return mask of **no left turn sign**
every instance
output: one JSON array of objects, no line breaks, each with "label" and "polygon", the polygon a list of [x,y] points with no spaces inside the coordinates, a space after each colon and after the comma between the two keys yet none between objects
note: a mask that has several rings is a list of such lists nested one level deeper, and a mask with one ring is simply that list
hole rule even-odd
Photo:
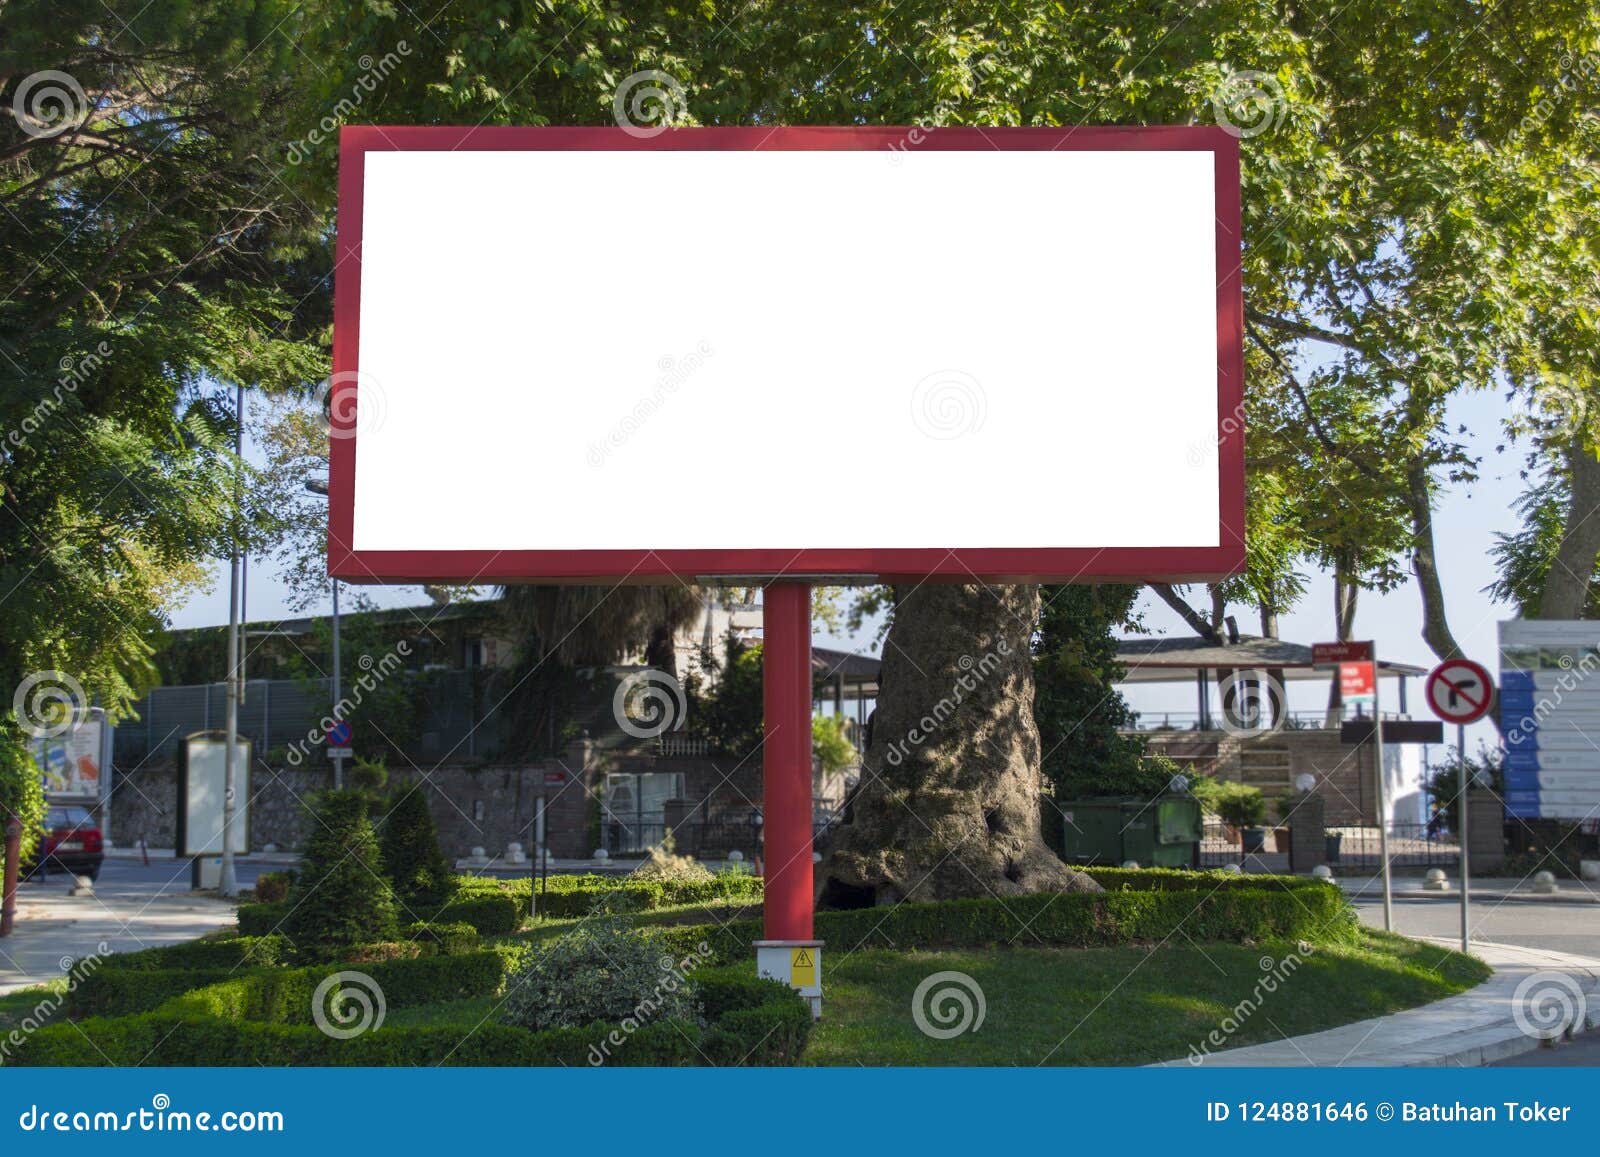
[{"label": "no left turn sign", "polygon": [[1488,713],[1492,697],[1492,683],[1490,674],[1481,664],[1465,659],[1452,659],[1439,664],[1426,679],[1426,695],[1431,709],[1441,719],[1447,722],[1465,724],[1476,721]]}]

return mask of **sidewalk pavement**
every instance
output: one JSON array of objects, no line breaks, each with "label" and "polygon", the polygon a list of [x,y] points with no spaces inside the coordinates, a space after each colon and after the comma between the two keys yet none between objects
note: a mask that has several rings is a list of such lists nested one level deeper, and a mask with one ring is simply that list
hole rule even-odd
[{"label": "sidewalk pavement", "polygon": [[[1414,1009],[1298,1037],[1211,1053],[1195,1063],[1186,1057],[1165,1062],[1160,1067],[1348,1067],[1480,1066],[1537,1049],[1542,1042],[1523,1028],[1526,1019],[1544,1026],[1542,1016],[1557,1007],[1569,1007],[1577,1021],[1574,1032],[1600,1023],[1600,960],[1555,952],[1488,943],[1474,943],[1474,954],[1494,968],[1494,976],[1470,991]],[[1455,941],[1426,938],[1448,947]]]},{"label": "sidewalk pavement", "polygon": [[[1600,904],[1600,891],[1593,882],[1573,880],[1557,880],[1557,891],[1548,893],[1534,892],[1531,879],[1472,877],[1469,901],[1525,900],[1546,903]],[[1392,894],[1397,899],[1432,899],[1459,902],[1459,877],[1448,877],[1446,890],[1423,890],[1421,877],[1392,877]],[[1381,876],[1367,877],[1337,877],[1336,881],[1351,898],[1369,900],[1381,898],[1382,887]]]},{"label": "sidewalk pavement", "polygon": [[234,922],[236,909],[231,902],[189,892],[151,896],[149,889],[107,887],[93,896],[68,896],[69,878],[53,877],[42,884],[19,888],[17,917],[12,935],[0,940],[0,995],[63,977],[82,959],[190,940]]}]

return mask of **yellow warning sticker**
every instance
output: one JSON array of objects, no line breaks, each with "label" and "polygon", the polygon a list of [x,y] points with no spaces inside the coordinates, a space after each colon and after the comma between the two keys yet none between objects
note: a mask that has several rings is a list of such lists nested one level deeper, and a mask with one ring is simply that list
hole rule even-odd
[{"label": "yellow warning sticker", "polygon": [[816,974],[815,951],[810,948],[792,948],[791,953],[791,985],[797,988],[814,987],[817,983]]}]

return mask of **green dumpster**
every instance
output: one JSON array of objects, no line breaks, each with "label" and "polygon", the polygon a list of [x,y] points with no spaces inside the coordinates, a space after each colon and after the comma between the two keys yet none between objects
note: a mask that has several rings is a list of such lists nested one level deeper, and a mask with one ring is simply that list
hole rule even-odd
[{"label": "green dumpster", "polygon": [[1152,801],[1133,798],[1091,798],[1060,802],[1061,855],[1068,862],[1117,865],[1131,860],[1145,867],[1188,867],[1194,864],[1197,845],[1201,837],[1201,813],[1198,800],[1188,795],[1167,795]]}]

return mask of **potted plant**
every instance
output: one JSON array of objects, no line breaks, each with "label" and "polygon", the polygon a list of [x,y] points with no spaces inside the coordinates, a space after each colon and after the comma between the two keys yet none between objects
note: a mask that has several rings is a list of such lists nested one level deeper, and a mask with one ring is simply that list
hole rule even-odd
[{"label": "potted plant", "polygon": [[1265,847],[1265,831],[1261,826],[1266,816],[1266,802],[1259,788],[1237,783],[1224,784],[1217,803],[1217,813],[1223,821],[1238,832],[1243,854],[1260,853]]},{"label": "potted plant", "polygon": [[1278,797],[1273,803],[1278,823],[1273,830],[1274,852],[1287,854],[1290,850],[1290,829],[1294,813],[1304,797],[1305,792],[1295,792]]}]

